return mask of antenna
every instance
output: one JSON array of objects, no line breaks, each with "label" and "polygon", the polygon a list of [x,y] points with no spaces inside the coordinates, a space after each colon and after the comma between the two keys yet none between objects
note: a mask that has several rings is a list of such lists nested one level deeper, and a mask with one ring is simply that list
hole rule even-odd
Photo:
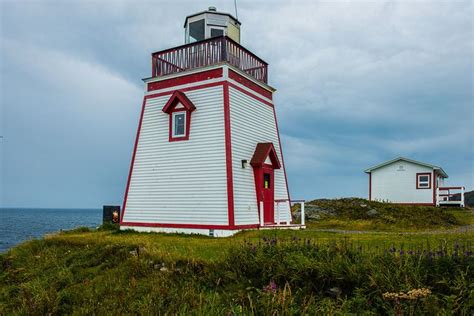
[{"label": "antenna", "polygon": [[238,20],[237,4],[237,0],[234,0],[235,11],[236,19]]}]

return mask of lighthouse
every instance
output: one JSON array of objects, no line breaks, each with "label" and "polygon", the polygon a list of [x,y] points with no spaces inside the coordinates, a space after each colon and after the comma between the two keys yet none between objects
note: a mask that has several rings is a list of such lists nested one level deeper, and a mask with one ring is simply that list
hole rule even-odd
[{"label": "lighthouse", "polygon": [[138,231],[195,233],[219,237],[229,236],[241,230],[274,227],[292,227],[289,192],[273,97],[275,90],[268,83],[268,64],[240,44],[241,23],[233,16],[210,7],[209,9],[186,17],[184,24],[184,45],[151,53],[151,77],[144,79],[145,91],[124,199],[122,216],[120,221],[121,229],[133,229]]}]

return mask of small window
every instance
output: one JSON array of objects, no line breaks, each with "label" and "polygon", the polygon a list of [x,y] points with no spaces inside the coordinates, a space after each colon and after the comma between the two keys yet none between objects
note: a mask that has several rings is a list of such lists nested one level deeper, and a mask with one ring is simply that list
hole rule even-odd
[{"label": "small window", "polygon": [[211,28],[211,37],[219,37],[224,35],[224,30],[220,29]]},{"label": "small window", "polygon": [[193,42],[200,41],[205,39],[205,21],[204,19],[189,23],[189,42]]},{"label": "small window", "polygon": [[430,189],[431,187],[431,174],[427,173],[423,173],[425,174],[417,174],[417,189]]},{"label": "small window", "polygon": [[264,187],[265,189],[269,189],[271,184],[270,180],[271,178],[270,179],[270,174],[265,173],[264,176]]},{"label": "small window", "polygon": [[175,137],[180,137],[185,136],[186,130],[185,132],[186,116],[186,112],[182,111],[183,112],[177,112],[173,113],[173,127],[172,136]]}]

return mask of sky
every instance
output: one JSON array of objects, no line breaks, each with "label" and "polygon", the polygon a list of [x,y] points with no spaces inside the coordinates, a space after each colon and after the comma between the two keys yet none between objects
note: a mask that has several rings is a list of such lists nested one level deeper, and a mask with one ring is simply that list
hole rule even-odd
[{"label": "sky", "polygon": [[[370,166],[401,156],[441,166],[449,174],[448,185],[463,185],[469,190],[474,188],[474,135],[473,58],[474,54],[473,1],[237,1],[238,18],[241,22],[241,44],[269,63],[269,83],[278,90],[274,96],[291,197],[295,199],[333,198],[354,196],[367,197],[368,177],[363,171]],[[98,208],[105,204],[122,204],[144,89],[142,78],[151,76],[150,53],[184,44],[184,17],[216,5],[218,10],[235,14],[234,1],[131,1],[0,0],[0,207],[45,207]]]}]

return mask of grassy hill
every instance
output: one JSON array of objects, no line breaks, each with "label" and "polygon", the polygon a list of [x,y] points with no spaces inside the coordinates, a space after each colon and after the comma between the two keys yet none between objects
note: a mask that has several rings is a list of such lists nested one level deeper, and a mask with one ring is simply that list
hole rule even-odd
[{"label": "grassy hill", "polygon": [[[373,201],[357,198],[345,198],[332,200],[326,199],[322,199],[311,201],[306,204],[305,211],[308,225],[312,227],[323,228],[331,228],[355,230],[409,231],[415,231],[431,229],[447,229],[459,226],[474,224],[471,220],[472,217],[465,210],[457,208],[440,208],[427,206],[405,205],[400,205]],[[298,204],[294,210],[299,217]]]},{"label": "grassy hill", "polygon": [[[263,314],[332,314],[337,313],[400,314],[435,314],[440,313],[469,314],[474,308],[474,280],[473,233],[451,230],[440,224],[443,230],[435,232],[425,231],[406,234],[397,231],[357,233],[340,233],[323,232],[315,228],[298,231],[253,230],[240,233],[233,237],[221,239],[190,235],[137,233],[128,231],[78,229],[27,242],[0,255],[0,315],[47,314],[53,315],[72,314],[192,314],[196,315]],[[341,222],[345,216],[354,218],[337,206]],[[325,201],[324,208],[340,204],[340,201]],[[466,211],[461,218],[471,222],[472,214]],[[446,219],[451,227],[458,227],[450,215]]]}]

